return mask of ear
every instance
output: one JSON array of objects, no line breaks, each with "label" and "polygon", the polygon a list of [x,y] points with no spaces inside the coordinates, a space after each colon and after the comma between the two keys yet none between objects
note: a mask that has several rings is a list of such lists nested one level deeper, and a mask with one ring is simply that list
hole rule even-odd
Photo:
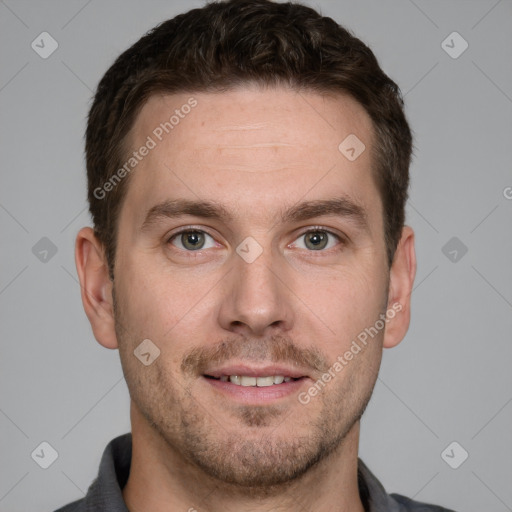
[{"label": "ear", "polygon": [[391,348],[399,344],[404,337],[408,329],[410,321],[410,308],[411,296],[416,270],[416,259],[414,243],[414,231],[408,226],[404,226],[401,237],[396,250],[390,272],[390,277],[388,297],[388,320],[385,330],[383,344],[384,348]]},{"label": "ear", "polygon": [[115,333],[115,326],[113,310],[113,298],[112,294],[113,284],[109,276],[108,267],[103,246],[89,226],[80,230],[76,238],[75,251],[75,261],[81,288],[81,296],[85,312],[90,322],[96,340],[106,348],[114,349],[118,347],[117,339]]}]

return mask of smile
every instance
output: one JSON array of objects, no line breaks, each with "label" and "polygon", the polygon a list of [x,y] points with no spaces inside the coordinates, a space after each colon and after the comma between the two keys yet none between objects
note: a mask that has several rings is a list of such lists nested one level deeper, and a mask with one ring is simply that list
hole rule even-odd
[{"label": "smile", "polygon": [[236,385],[246,387],[267,387],[289,382],[293,380],[298,380],[291,377],[286,377],[281,375],[267,376],[230,375],[221,375],[220,377],[206,376],[223,382],[229,382]]}]

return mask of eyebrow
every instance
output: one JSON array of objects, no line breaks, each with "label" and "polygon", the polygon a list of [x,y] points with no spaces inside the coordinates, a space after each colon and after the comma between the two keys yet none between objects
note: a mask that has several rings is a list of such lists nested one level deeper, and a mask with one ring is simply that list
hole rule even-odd
[{"label": "eyebrow", "polygon": [[141,227],[143,232],[162,219],[181,217],[187,215],[223,221],[233,221],[233,216],[221,204],[209,201],[196,201],[181,199],[167,200],[150,208]]},{"label": "eyebrow", "polygon": [[[362,230],[368,230],[369,226],[366,211],[362,206],[348,197],[344,196],[329,199],[305,201],[297,204],[285,211],[281,211],[278,215],[280,222],[285,223],[299,222],[322,216],[337,216],[346,218],[352,221]],[[150,208],[140,230],[145,231],[162,219],[182,217],[187,215],[217,220],[224,222],[234,221],[234,216],[222,204],[210,201],[200,201],[181,199],[167,200]]]},{"label": "eyebrow", "polygon": [[335,198],[322,200],[315,200],[303,202],[296,205],[281,215],[282,222],[298,222],[322,216],[337,216],[347,218],[351,220],[360,228],[367,231],[369,227],[367,213],[363,206],[357,203],[348,197],[344,196]]}]

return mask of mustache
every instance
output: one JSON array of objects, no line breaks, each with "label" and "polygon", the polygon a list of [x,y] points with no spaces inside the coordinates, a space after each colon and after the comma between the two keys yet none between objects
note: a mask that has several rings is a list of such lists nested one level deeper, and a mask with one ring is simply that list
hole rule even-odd
[{"label": "mustache", "polygon": [[240,359],[246,362],[259,362],[264,361],[272,363],[284,363],[306,369],[310,369],[314,372],[324,373],[330,368],[326,359],[316,347],[309,347],[305,348],[299,347],[288,337],[276,335],[260,339],[255,339],[244,336],[226,339],[215,345],[206,347],[196,347],[190,350],[184,357],[181,364],[181,371],[192,375],[203,374],[212,366],[236,359]]}]

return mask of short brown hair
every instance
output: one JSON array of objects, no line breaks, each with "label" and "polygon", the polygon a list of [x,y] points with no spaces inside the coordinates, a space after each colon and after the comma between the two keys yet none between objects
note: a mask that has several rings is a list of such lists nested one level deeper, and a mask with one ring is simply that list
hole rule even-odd
[{"label": "short brown hair", "polygon": [[375,133],[374,156],[374,175],[383,202],[384,230],[388,261],[391,265],[405,219],[405,205],[408,193],[410,160],[412,153],[412,135],[403,110],[403,101],[399,88],[381,69],[372,51],[361,41],[331,19],[306,6],[295,3],[275,3],[268,0],[230,0],[223,2],[212,2],[201,8],[188,11],[155,27],[119,56],[100,81],[89,114],[86,135],[86,160],[88,180],[88,198],[96,235],[104,247],[112,279],[114,268],[118,217],[129,179],[125,178],[107,193],[99,197],[98,190],[120,169],[126,153],[125,142],[137,114],[151,95],[160,92],[214,92],[225,91],[244,84],[253,83],[269,86],[287,86],[294,89],[325,93],[346,93],[362,105],[372,119]]}]

